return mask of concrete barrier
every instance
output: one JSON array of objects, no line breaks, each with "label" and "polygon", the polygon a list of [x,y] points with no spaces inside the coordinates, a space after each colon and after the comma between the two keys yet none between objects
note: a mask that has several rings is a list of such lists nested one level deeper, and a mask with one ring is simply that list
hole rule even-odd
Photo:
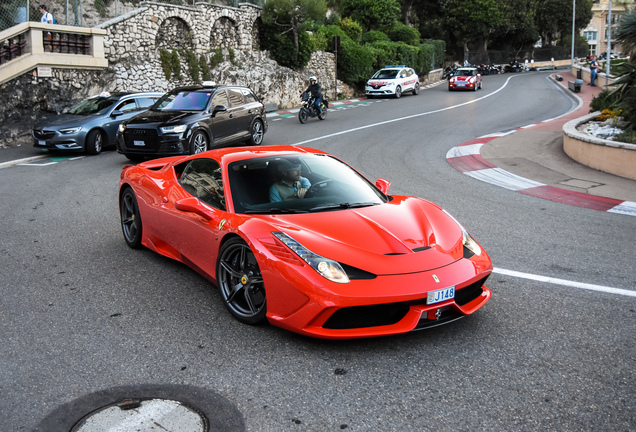
[{"label": "concrete barrier", "polygon": [[603,139],[592,136],[577,130],[578,126],[600,115],[600,112],[596,112],[570,121],[563,126],[564,139],[563,140],[563,148],[566,154],[574,160],[584,165],[604,172],[631,179],[636,180],[636,145]]}]

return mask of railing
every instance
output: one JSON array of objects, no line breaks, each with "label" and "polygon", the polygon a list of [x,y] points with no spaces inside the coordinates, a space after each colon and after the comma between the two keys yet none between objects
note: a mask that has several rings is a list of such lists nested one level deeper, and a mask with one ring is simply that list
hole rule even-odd
[{"label": "railing", "polygon": [[24,22],[0,32],[0,84],[14,78],[39,66],[46,66],[56,68],[99,69],[108,67],[108,62],[104,53],[104,37],[107,33],[105,29],[87,28],[31,22]]}]

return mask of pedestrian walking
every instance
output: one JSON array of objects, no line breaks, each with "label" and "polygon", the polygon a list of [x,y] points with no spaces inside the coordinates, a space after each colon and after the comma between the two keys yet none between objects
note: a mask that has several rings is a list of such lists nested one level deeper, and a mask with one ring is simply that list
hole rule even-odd
[{"label": "pedestrian walking", "polygon": [[598,65],[594,56],[592,56],[591,59],[590,63],[591,79],[589,85],[594,86],[596,87],[595,82],[597,75]]},{"label": "pedestrian walking", "polygon": [[42,12],[41,23],[43,23],[54,24],[55,22],[53,17],[51,13],[46,11],[47,10],[45,5],[40,5],[39,8],[41,14]]}]

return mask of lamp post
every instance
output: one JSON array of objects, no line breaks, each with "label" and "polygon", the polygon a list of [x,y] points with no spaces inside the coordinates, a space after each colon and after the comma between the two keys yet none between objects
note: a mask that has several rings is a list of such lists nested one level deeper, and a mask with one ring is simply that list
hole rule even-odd
[{"label": "lamp post", "polygon": [[576,0],[573,0],[573,4],[572,25],[572,33],[571,54],[571,69],[573,69],[574,65],[574,57],[575,37],[575,16]]},{"label": "lamp post", "polygon": [[606,65],[606,78],[605,89],[607,89],[609,83],[610,67],[611,59],[610,55],[611,49],[611,16],[612,0],[609,0],[608,16],[607,31],[607,42]]}]

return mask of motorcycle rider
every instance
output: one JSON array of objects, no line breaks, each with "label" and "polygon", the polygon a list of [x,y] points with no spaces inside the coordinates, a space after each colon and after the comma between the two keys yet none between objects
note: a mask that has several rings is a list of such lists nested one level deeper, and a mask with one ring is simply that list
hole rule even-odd
[{"label": "motorcycle rider", "polygon": [[310,86],[304,91],[310,94],[313,99],[314,97],[314,104],[319,114],[322,112],[321,108],[322,96],[320,83],[319,85],[315,76],[310,76],[309,78]]}]

